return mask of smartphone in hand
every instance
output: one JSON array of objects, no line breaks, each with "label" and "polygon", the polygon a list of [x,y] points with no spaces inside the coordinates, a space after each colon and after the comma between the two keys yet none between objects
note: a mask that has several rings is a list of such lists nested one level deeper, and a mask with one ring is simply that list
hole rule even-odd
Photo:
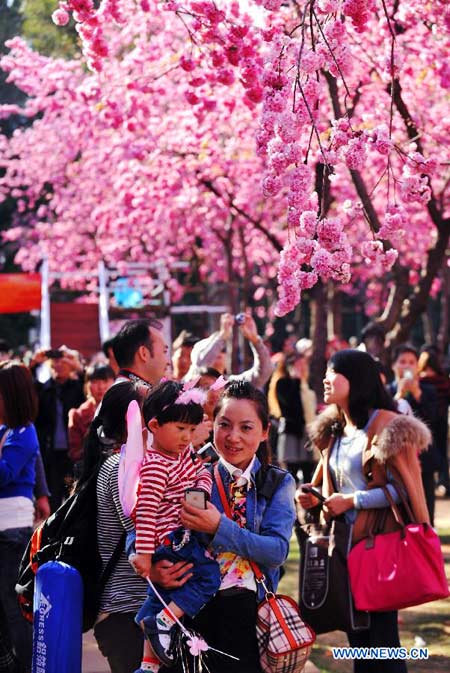
[{"label": "smartphone in hand", "polygon": [[212,442],[208,442],[196,452],[198,456],[202,459],[210,458],[208,460],[212,463],[218,460],[218,455]]},{"label": "smartphone in hand", "polygon": [[207,509],[207,497],[205,491],[199,489],[193,488],[189,488],[185,490],[185,501],[189,504],[200,509]]},{"label": "smartphone in hand", "polygon": [[326,499],[319,490],[318,490],[311,486],[306,485],[302,485],[300,490],[304,493],[310,494],[317,498],[320,502],[324,502]]}]

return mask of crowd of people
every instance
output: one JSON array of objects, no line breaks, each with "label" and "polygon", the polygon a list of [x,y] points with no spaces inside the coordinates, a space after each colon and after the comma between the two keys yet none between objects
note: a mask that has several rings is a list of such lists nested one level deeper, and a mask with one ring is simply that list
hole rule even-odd
[{"label": "crowd of people", "polygon": [[[128,320],[87,366],[79,353],[67,347],[36,351],[26,364],[5,351],[0,367],[0,659],[5,671],[24,672],[31,668],[32,631],[20,613],[14,590],[19,563],[36,522],[49,516],[102,460],[97,482],[98,545],[104,566],[126,533],[127,541],[106,584],[94,630],[95,638],[113,673],[181,672],[177,659],[180,618],[208,641],[213,673],[261,673],[255,627],[257,604],[263,593],[252,572],[251,561],[261,566],[271,591],[276,590],[296,518],[318,505],[318,499],[300,488],[310,483],[322,490],[325,518],[341,517],[354,525],[354,542],[367,536],[376,511],[389,506],[384,487],[396,503],[406,496],[418,521],[434,524],[435,496],[450,496],[448,453],[448,416],[450,381],[436,347],[424,347],[420,353],[408,343],[396,348],[388,368],[381,336],[376,329],[364,333],[362,345],[331,342],[323,394],[310,388],[309,366],[313,344],[307,339],[288,339],[279,353],[272,354],[249,312],[239,317],[223,314],[218,331],[202,339],[183,329],[169,349],[158,320]],[[119,487],[120,448],[127,442],[126,414],[132,400],[139,406],[146,448],[136,506],[130,516],[125,514]],[[347,634],[351,645],[398,646],[397,612],[372,614],[368,630]],[[237,374],[227,371],[229,347],[235,328],[248,343],[253,360],[249,369]],[[403,661],[377,662],[377,672],[403,672],[407,669]],[[205,507],[185,499],[185,490],[193,490]],[[231,516],[227,516],[219,491],[223,488],[229,500]],[[355,671],[371,671],[369,662],[355,662]],[[274,486],[269,499],[265,495],[269,481]],[[386,531],[396,524],[386,516]],[[376,451],[371,449],[374,436],[378,438]],[[210,441],[214,449],[201,452]]]}]

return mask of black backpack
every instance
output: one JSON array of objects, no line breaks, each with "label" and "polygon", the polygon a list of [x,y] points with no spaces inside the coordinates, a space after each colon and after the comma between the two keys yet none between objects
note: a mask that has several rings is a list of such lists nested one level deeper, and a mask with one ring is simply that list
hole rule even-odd
[{"label": "black backpack", "polygon": [[19,603],[23,615],[28,621],[33,621],[33,598],[35,582],[35,574],[40,566],[49,561],[60,561],[68,564],[78,570],[82,578],[84,590],[83,605],[83,632],[92,628],[98,614],[101,594],[124,547],[126,535],[125,530],[103,572],[97,537],[97,497],[96,492],[97,478],[101,463],[99,463],[85,482],[42,524],[34,532],[26,549],[20,564],[16,587]]}]

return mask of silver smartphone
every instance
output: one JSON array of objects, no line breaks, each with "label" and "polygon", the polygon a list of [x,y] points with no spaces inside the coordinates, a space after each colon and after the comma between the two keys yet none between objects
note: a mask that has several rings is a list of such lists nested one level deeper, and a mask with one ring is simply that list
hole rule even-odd
[{"label": "silver smartphone", "polygon": [[205,491],[199,489],[193,488],[189,488],[185,490],[185,499],[187,503],[191,505],[200,509],[207,509],[207,499]]}]

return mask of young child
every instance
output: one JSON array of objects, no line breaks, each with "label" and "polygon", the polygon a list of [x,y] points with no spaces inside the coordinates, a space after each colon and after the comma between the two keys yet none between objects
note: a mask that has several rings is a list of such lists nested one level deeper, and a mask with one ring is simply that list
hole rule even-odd
[{"label": "young child", "polygon": [[174,662],[173,647],[176,625],[173,615],[179,618],[186,614],[193,618],[217,591],[220,585],[219,565],[207,553],[197,534],[183,529],[180,519],[180,511],[186,488],[202,489],[209,497],[212,485],[212,476],[191,449],[191,438],[196,427],[203,419],[203,410],[200,403],[202,392],[197,389],[184,390],[182,384],[172,381],[165,381],[150,392],[143,405],[143,414],[146,425],[153,436],[153,444],[146,452],[141,470],[137,501],[134,515],[136,532],[136,554],[129,558],[136,571],[144,577],[149,577],[152,563],[165,558],[174,562],[182,560],[194,564],[189,573],[193,575],[183,586],[170,590],[158,587],[158,592],[168,606],[166,610],[150,585],[147,599],[136,617],[136,621],[143,629],[146,636],[143,660],[138,673],[149,672],[156,673],[162,664],[169,666]]}]

